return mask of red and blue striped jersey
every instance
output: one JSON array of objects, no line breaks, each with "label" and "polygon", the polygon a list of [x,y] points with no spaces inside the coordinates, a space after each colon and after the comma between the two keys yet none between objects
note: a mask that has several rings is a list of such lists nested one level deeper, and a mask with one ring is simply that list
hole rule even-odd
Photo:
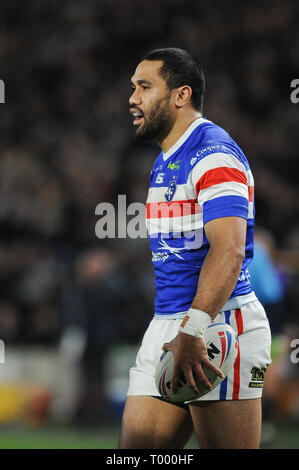
[{"label": "red and blue striped jersey", "polygon": [[155,162],[151,172],[149,190],[146,205],[146,222],[155,274],[155,315],[160,316],[168,315],[183,316],[190,306],[196,293],[200,271],[209,249],[209,243],[205,234],[205,224],[214,219],[232,216],[242,217],[247,220],[246,252],[239,278],[226,307],[238,308],[243,299],[254,296],[250,283],[248,266],[253,256],[254,232],[254,180],[247,159],[242,151],[225,130],[205,118],[199,118],[193,122],[177,142],[165,153],[161,152]]}]

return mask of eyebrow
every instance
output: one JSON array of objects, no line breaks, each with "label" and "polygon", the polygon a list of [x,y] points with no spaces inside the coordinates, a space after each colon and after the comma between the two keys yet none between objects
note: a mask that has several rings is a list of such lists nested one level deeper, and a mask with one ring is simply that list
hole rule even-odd
[{"label": "eyebrow", "polygon": [[[137,79],[137,84],[140,85],[144,84],[151,85],[152,85],[152,82],[148,81],[150,80],[143,79],[139,79],[138,81]],[[131,83],[134,87],[134,83],[131,78]]]}]

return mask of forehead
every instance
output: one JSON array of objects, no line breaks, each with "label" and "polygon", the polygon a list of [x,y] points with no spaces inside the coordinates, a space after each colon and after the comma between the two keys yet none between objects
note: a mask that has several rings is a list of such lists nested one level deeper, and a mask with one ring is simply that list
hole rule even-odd
[{"label": "forehead", "polygon": [[141,80],[145,80],[149,81],[154,84],[158,84],[165,81],[163,79],[159,74],[160,68],[162,67],[163,63],[164,62],[159,60],[155,61],[143,60],[143,61],[139,63],[131,80],[133,82]]}]

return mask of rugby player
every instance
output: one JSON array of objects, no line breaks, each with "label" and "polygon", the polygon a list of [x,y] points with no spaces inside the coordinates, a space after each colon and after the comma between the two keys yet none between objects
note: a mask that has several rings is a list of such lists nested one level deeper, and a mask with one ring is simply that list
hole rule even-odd
[{"label": "rugby player", "polygon": [[[169,449],[184,448],[192,433],[196,433],[200,448],[254,449],[259,447],[261,430],[261,398],[265,371],[270,362],[270,349],[271,337],[268,320],[262,306],[251,287],[248,266],[253,256],[254,234],[254,180],[247,160],[243,152],[226,131],[203,116],[204,76],[200,65],[187,51],[173,48],[151,50],[139,63],[131,79],[132,91],[129,101],[135,137],[139,139],[154,139],[162,149],[151,170],[146,208],[146,220],[155,274],[155,314],[146,331],[134,365],[130,370],[130,380],[120,435],[119,448]],[[227,322],[237,331],[240,346],[237,360],[230,374],[213,390],[203,370],[203,364],[222,374],[209,360],[203,336],[205,330],[212,321]],[[211,390],[207,394],[189,403],[171,403],[162,399],[155,385],[155,371],[163,349],[173,351],[175,364],[172,382],[173,391],[177,391],[179,377],[183,372],[190,387],[197,391],[194,375]]]}]

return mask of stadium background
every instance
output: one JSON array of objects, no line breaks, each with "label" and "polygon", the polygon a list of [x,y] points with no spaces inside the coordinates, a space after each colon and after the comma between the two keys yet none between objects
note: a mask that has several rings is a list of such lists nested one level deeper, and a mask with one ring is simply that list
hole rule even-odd
[{"label": "stadium background", "polygon": [[291,81],[298,76],[299,51],[298,2],[292,1],[221,1],[165,0],[142,2],[136,0],[42,1],[32,0],[25,2],[2,0],[1,5],[0,51],[1,61],[0,77],[5,83],[5,104],[1,104],[0,175],[0,337],[5,343],[5,364],[0,365],[0,448],[41,447],[113,448],[116,444],[128,373],[143,332],[153,313],[153,276],[147,239],[98,239],[95,234],[95,208],[101,201],[117,205],[117,194],[126,194],[128,202],[145,202],[149,172],[158,149],[153,143],[137,144],[132,140],[131,119],[128,112],[129,80],[140,57],[153,47],[170,46],[186,48],[200,59],[206,75],[205,115],[228,130],[243,149],[249,160],[255,177],[257,216],[257,256],[252,269],[252,280],[267,310],[273,333],[273,364],[266,381],[263,447],[299,447],[299,365],[291,361],[291,340],[298,338],[299,269],[298,118],[299,105],[291,102]]}]

